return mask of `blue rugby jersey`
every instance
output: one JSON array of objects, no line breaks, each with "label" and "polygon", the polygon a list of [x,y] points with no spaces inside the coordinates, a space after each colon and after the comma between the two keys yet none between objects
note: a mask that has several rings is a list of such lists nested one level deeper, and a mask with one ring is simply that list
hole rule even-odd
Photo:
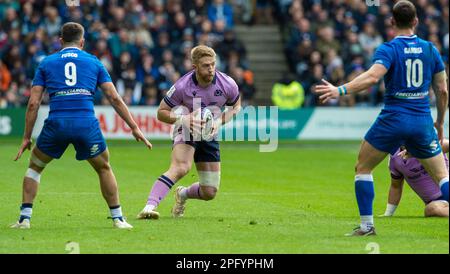
[{"label": "blue rugby jersey", "polygon": [[39,65],[35,74],[32,85],[44,87],[49,94],[50,98],[50,109],[49,118],[59,117],[60,118],[95,117],[94,108],[94,96],[97,86],[106,82],[112,82],[111,77],[101,62],[94,56],[86,52],[75,47],[66,47],[60,51],[44,58]]},{"label": "blue rugby jersey", "polygon": [[445,69],[444,64],[438,50],[434,47],[432,43],[419,38],[415,35],[410,36],[398,36],[391,41],[382,44],[376,51],[373,57],[373,63],[385,66],[388,71],[384,77],[386,89],[384,100],[386,110],[390,110],[399,111],[407,113],[430,113],[429,90],[434,74],[441,72]]}]

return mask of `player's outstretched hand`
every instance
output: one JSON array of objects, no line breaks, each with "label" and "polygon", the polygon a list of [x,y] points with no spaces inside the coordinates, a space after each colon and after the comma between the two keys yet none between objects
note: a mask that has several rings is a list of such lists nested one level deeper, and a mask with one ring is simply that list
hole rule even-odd
[{"label": "player's outstretched hand", "polygon": [[148,149],[152,149],[152,145],[145,137],[142,132],[139,128],[136,128],[132,130],[132,133],[136,140],[137,141],[139,142],[140,141],[144,142]]},{"label": "player's outstretched hand", "polygon": [[315,92],[321,95],[320,96],[319,98],[321,103],[327,103],[330,99],[337,98],[339,97],[339,93],[338,88],[333,85],[325,80],[326,79],[322,79],[322,82],[325,84],[317,85],[315,88]]},{"label": "player's outstretched hand", "polygon": [[24,138],[17,154],[14,160],[15,161],[17,161],[21,157],[23,153],[26,149],[29,150],[31,149],[32,142],[31,139],[25,138]]}]

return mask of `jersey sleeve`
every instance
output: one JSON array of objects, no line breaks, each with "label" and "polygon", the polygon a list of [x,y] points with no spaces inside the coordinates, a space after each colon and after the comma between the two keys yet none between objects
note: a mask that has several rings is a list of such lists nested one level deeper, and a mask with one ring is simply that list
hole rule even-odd
[{"label": "jersey sleeve", "polygon": [[375,64],[380,64],[386,67],[388,71],[393,62],[393,52],[392,48],[391,48],[385,44],[382,44],[376,51],[373,56],[372,60],[374,65]]},{"label": "jersey sleeve", "polygon": [[389,160],[389,167],[391,178],[396,180],[400,180],[404,178],[403,174],[396,169],[394,162],[391,157]]},{"label": "jersey sleeve", "polygon": [[432,51],[432,57],[434,61],[433,63],[434,65],[433,74],[435,74],[445,70],[445,66],[441,56],[439,52],[436,47],[432,44],[431,43]]},{"label": "jersey sleeve", "polygon": [[176,86],[176,84],[175,83],[169,90],[163,100],[164,100],[166,104],[172,108],[173,108],[182,104],[183,101],[182,90],[181,88]]},{"label": "jersey sleeve", "polygon": [[32,82],[32,86],[39,86],[46,87],[45,75],[44,66],[44,59],[39,65],[35,73],[35,74],[34,78]]},{"label": "jersey sleeve", "polygon": [[108,72],[103,64],[96,58],[95,61],[99,69],[98,71],[97,80],[97,85],[100,85],[106,82],[112,82],[112,80]]},{"label": "jersey sleeve", "polygon": [[240,97],[239,89],[237,85],[234,80],[230,78],[230,89],[227,93],[227,98],[226,105],[228,106],[232,106],[236,104]]}]

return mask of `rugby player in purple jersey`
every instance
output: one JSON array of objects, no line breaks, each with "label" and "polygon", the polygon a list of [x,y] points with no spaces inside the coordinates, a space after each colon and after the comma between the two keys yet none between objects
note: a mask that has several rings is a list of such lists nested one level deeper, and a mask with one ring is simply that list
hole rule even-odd
[{"label": "rugby player in purple jersey", "polygon": [[[401,147],[396,154],[390,156],[389,167],[391,175],[391,183],[387,207],[385,213],[379,217],[393,216],[399,204],[402,194],[403,186],[405,181],[421,199],[425,204],[425,209],[424,213],[425,217],[449,217],[449,203],[442,196],[441,190],[417,159],[412,157],[405,149],[404,147]],[[449,167],[449,161],[445,154],[449,152],[449,140],[445,139],[442,144],[442,148],[448,170]]]},{"label": "rugby player in purple jersey", "polygon": [[[179,79],[171,88],[160,104],[158,111],[158,119],[163,122],[174,125],[173,147],[170,168],[154,182],[145,207],[138,215],[138,219],[159,219],[159,213],[155,209],[166,196],[172,187],[190,171],[193,162],[195,162],[199,180],[188,187],[180,186],[175,191],[175,204],[172,209],[172,217],[183,217],[187,199],[213,200],[219,188],[221,169],[219,144],[216,139],[219,127],[232,119],[240,110],[240,98],[238,86],[232,78],[221,72],[216,70],[216,54],[212,48],[201,45],[191,50],[191,57],[194,69]],[[198,129],[202,122],[201,114],[205,108],[210,109],[214,116],[214,129],[211,135],[212,139],[208,138],[198,138],[199,134]],[[177,109],[182,109],[179,113]],[[225,110],[221,111],[224,106]]]}]

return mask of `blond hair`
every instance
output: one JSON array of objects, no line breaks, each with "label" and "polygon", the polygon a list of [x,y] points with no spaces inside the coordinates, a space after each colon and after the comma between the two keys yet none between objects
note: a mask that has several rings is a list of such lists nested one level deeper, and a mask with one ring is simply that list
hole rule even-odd
[{"label": "blond hair", "polygon": [[215,51],[211,48],[207,46],[203,45],[198,45],[200,46],[194,47],[191,51],[191,59],[193,64],[198,64],[199,60],[204,57],[211,57],[215,58],[216,56],[216,55]]}]

